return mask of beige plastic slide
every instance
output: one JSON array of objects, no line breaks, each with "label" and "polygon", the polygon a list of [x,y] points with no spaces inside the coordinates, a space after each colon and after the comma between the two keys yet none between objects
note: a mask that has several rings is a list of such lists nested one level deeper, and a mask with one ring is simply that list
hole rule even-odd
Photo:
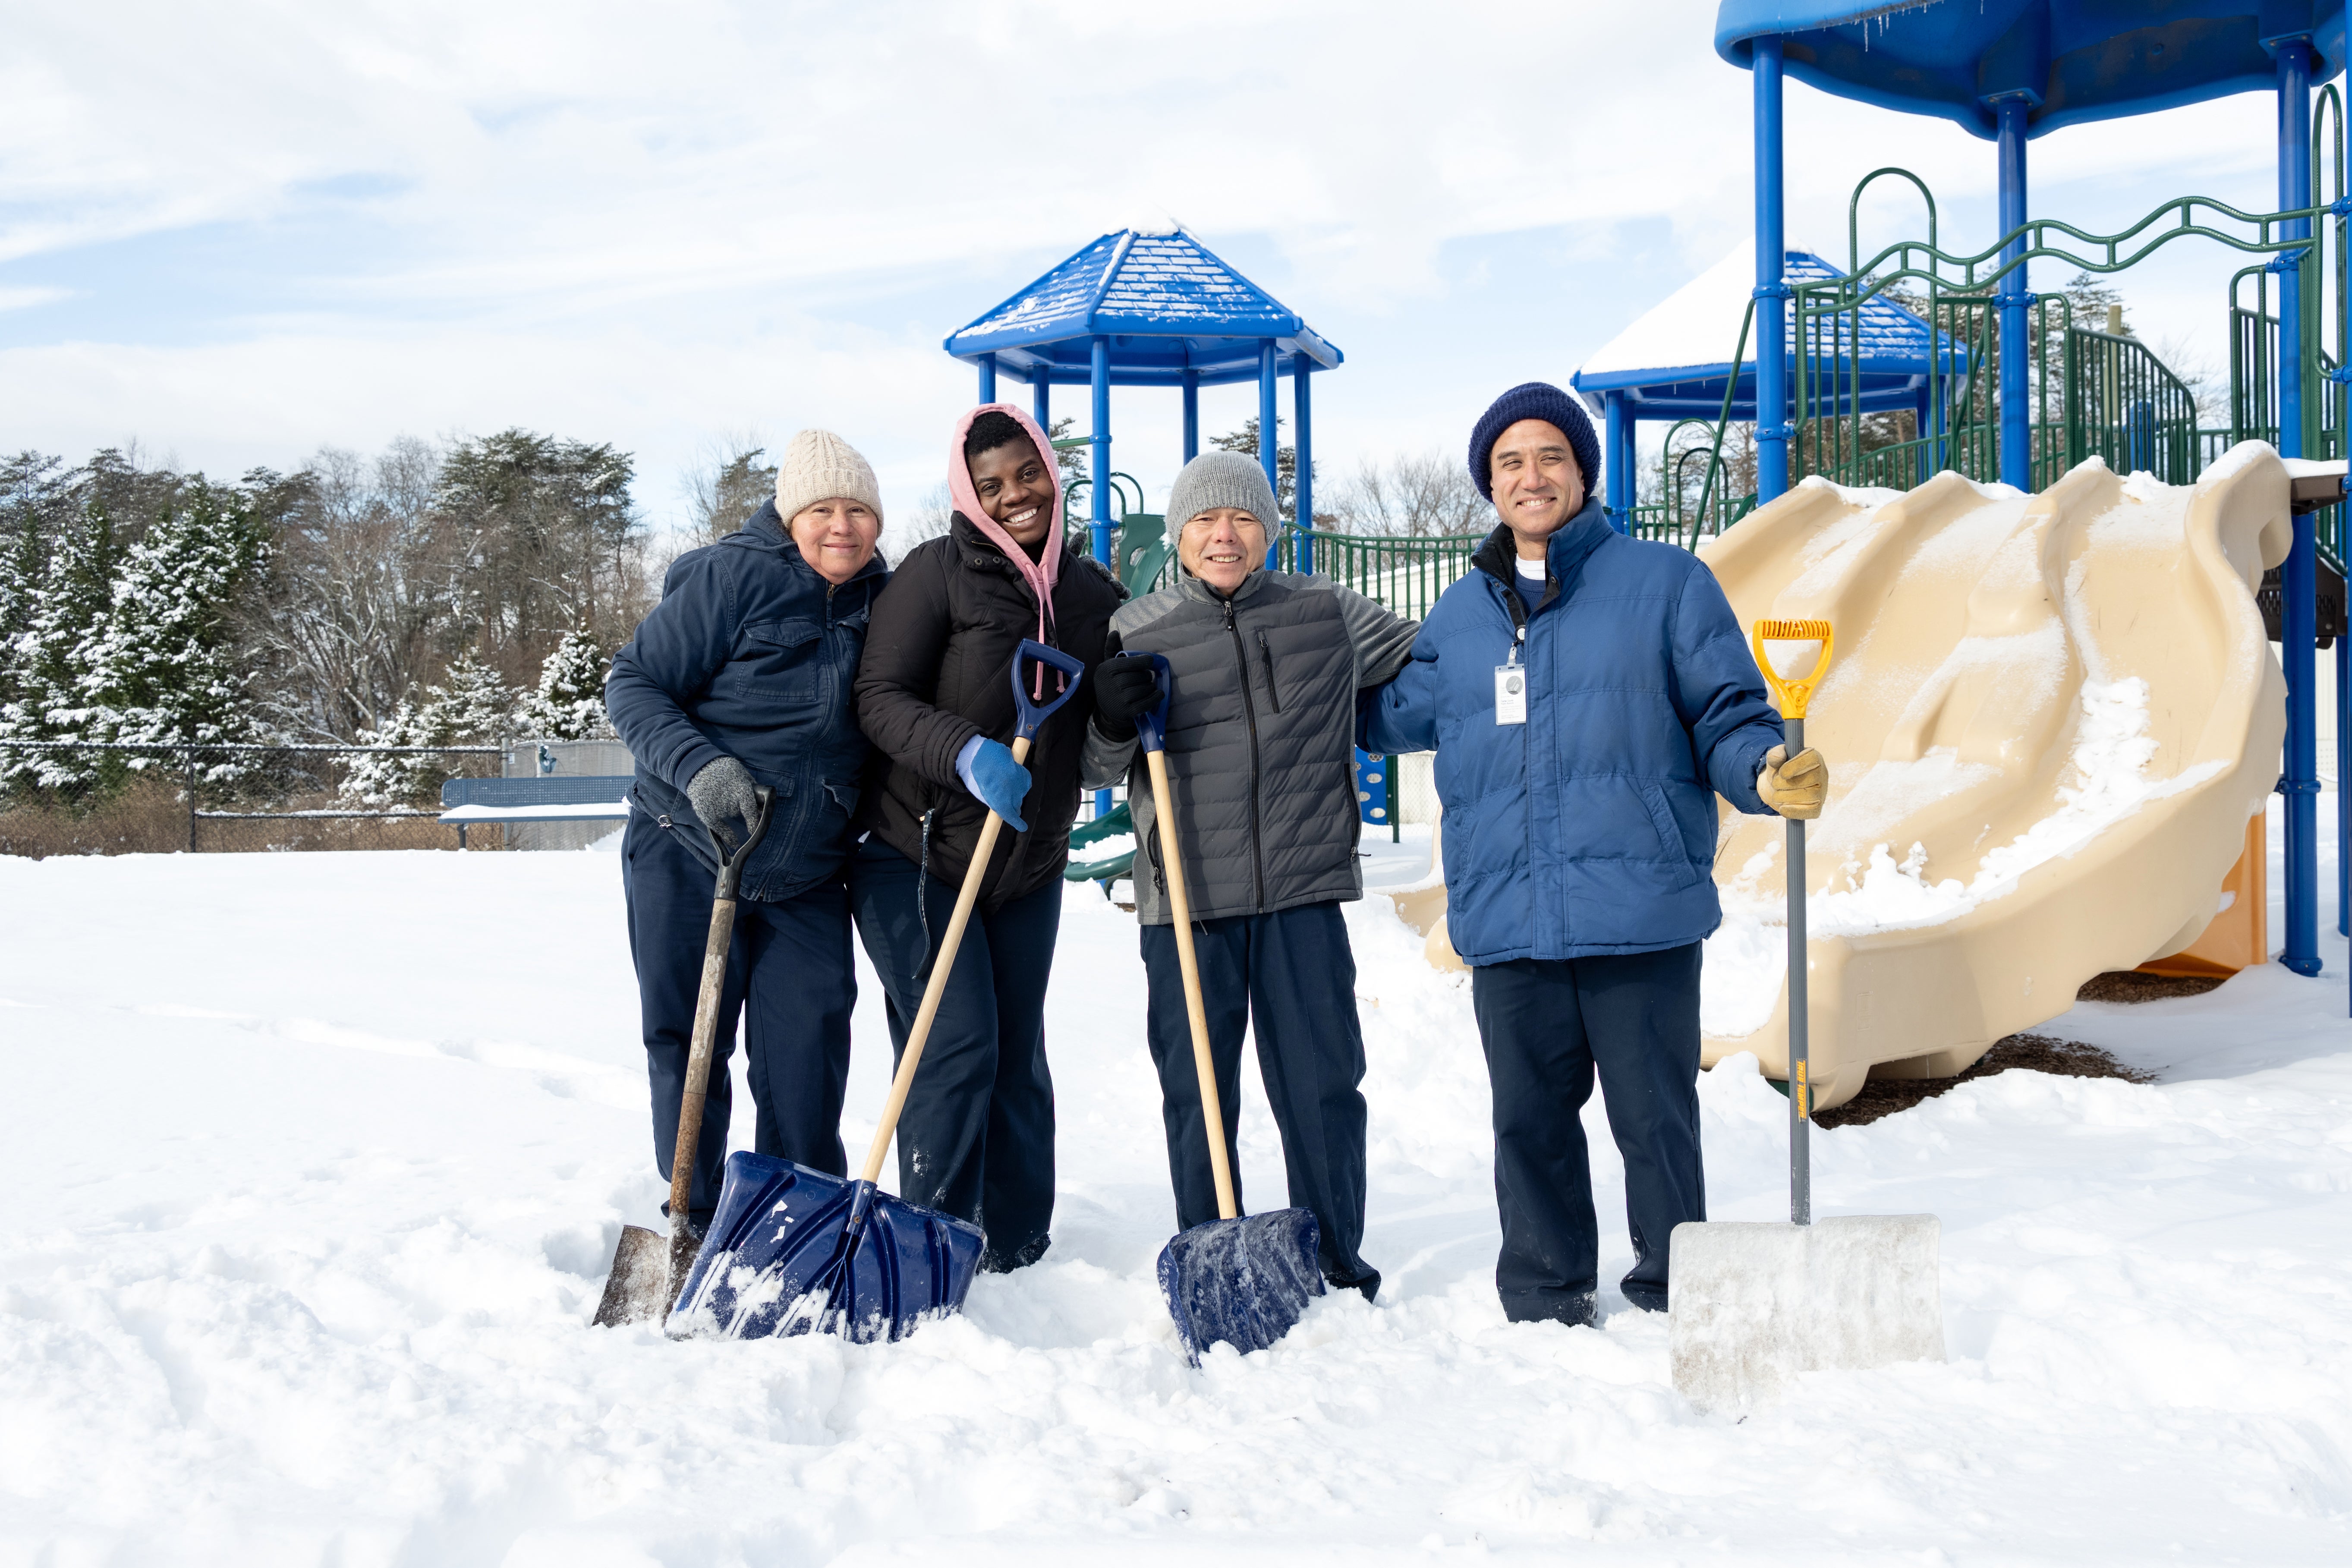
[{"label": "beige plastic slide", "polygon": [[[1834,626],[1835,658],[1811,701],[1807,737],[1832,764],[1830,802],[1809,835],[1810,1068],[1820,1108],[1851,1100],[1867,1076],[1943,1077],[1961,1071],[2000,1037],[2055,1017],[2092,975],[2182,952],[2207,929],[2278,773],[2285,688],[2252,594],[2263,570],[2283,561],[2290,541],[2288,471],[2270,447],[2237,447],[2189,488],[2118,476],[2094,458],[2034,497],[1944,473],[1912,492],[1846,489],[1811,479],[1701,549],[1745,626],[1760,618],[1827,618]],[[1706,953],[1701,1009],[1706,1061],[1752,1050],[1770,1076],[1786,1074],[1783,833],[1779,819],[1739,816],[1726,807],[1716,867],[1727,918]],[[1429,930],[1432,962],[1454,961],[1425,894],[1409,916]]]}]

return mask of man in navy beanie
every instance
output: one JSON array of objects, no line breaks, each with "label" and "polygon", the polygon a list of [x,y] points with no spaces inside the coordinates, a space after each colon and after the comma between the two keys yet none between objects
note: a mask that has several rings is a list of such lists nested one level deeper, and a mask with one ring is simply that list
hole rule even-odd
[{"label": "man in navy beanie", "polygon": [[1721,921],[1712,874],[1718,793],[1742,812],[1814,817],[1824,801],[1829,772],[1817,751],[1787,756],[1780,721],[1727,599],[1705,565],[1681,548],[1618,535],[1590,495],[1599,447],[1583,406],[1554,385],[1530,382],[1504,393],[1476,423],[1468,451],[1470,476],[1496,507],[1499,524],[1422,626],[1408,662],[1368,716],[1368,747],[1388,752],[1434,750],[1448,896],[1446,933],[1473,974],[1474,1005],[1490,1072],[1502,1243],[1496,1280],[1511,1320],[1591,1322],[1598,1292],[1598,1237],[1580,1114],[1597,1074],[1626,1173],[1627,1215],[1635,1259],[1621,1288],[1634,1307],[1666,1310],[1668,1241],[1675,1224],[1706,1218],[1697,1098],[1701,944]]}]

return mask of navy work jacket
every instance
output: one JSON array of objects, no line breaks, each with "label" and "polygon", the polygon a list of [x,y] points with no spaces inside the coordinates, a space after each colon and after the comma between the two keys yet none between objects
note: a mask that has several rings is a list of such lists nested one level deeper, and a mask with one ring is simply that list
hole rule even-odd
[{"label": "navy work jacket", "polygon": [[[1755,785],[1763,755],[1783,739],[1780,722],[1727,599],[1706,566],[1683,549],[1616,534],[1595,500],[1549,541],[1545,594],[1530,614],[1515,585],[1515,543],[1507,526],[1488,537],[1469,574],[1447,588],[1418,633],[1408,663],[1366,713],[1367,746],[1379,752],[1434,750],[1434,778],[1442,805],[1448,938],[1470,965],[1652,952],[1705,939],[1722,919],[1712,875],[1719,793],[1745,814],[1766,813]],[[1523,631],[1528,721],[1496,724],[1496,677]]]},{"label": "navy work jacket", "polygon": [[840,873],[869,745],[854,718],[851,684],[862,654],[871,600],[889,576],[878,554],[850,582],[835,587],[804,562],[770,500],[734,534],[679,556],[667,572],[662,599],[615,658],[606,687],[607,712],[637,763],[632,802],[673,830],[716,875],[719,862],[685,792],[695,773],[723,754],[734,756],[777,796],[769,832],[744,868],[741,895],[771,902],[788,899]]}]

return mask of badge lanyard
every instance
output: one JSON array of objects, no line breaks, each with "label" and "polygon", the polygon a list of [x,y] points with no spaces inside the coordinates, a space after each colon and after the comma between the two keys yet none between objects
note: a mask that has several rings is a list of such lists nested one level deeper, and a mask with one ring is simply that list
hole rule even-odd
[{"label": "badge lanyard", "polygon": [[1506,664],[1496,667],[1495,673],[1495,702],[1496,722],[1499,725],[1524,725],[1528,721],[1527,668],[1521,663],[1521,651],[1527,637],[1527,626],[1523,621],[1515,627],[1516,635]]}]

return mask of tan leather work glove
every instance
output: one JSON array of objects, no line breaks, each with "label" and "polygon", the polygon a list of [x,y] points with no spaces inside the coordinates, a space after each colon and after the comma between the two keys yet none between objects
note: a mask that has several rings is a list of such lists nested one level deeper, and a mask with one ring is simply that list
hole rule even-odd
[{"label": "tan leather work glove", "polygon": [[1822,810],[1830,778],[1826,761],[1818,750],[1809,747],[1790,759],[1784,745],[1775,745],[1765,756],[1765,765],[1756,784],[1764,804],[1786,818],[1811,820],[1818,817]]}]

